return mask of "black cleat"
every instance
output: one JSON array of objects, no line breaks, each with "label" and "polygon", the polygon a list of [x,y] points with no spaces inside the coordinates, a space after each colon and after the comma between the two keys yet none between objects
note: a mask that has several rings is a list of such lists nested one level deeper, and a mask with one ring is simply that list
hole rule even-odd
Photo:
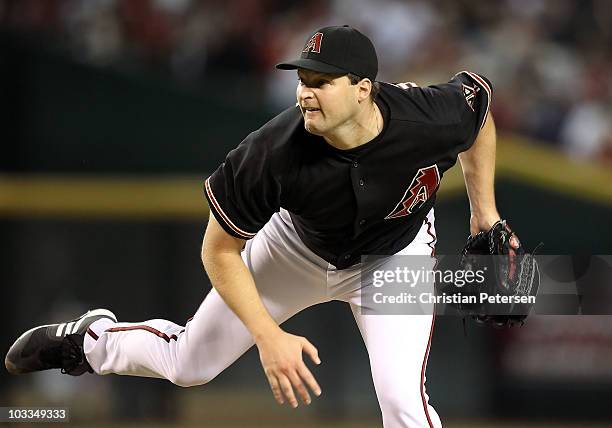
[{"label": "black cleat", "polygon": [[84,356],[83,343],[85,334],[92,323],[102,318],[107,318],[117,322],[115,315],[111,311],[104,309],[95,309],[69,322],[39,326],[31,329],[22,334],[12,345],[5,358],[5,365],[9,373],[16,375],[51,369],[61,369],[62,373],[78,376],[86,372],[94,372]]}]

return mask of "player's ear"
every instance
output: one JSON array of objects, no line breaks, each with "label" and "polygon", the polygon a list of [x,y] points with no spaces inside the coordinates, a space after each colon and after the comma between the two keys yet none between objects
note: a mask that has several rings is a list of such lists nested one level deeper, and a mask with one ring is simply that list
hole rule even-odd
[{"label": "player's ear", "polygon": [[358,91],[358,102],[360,103],[368,99],[369,99],[372,88],[372,83],[370,79],[368,78],[364,78],[357,83]]}]

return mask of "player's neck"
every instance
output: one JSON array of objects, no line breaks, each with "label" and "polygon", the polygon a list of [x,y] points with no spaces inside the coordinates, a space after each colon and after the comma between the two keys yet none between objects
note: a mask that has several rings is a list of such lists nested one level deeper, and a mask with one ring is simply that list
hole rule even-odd
[{"label": "player's neck", "polygon": [[383,116],[376,103],[372,102],[367,108],[364,108],[360,114],[338,127],[331,133],[323,136],[327,143],[336,148],[343,150],[351,149],[367,143],[379,135],[383,128],[384,124]]}]

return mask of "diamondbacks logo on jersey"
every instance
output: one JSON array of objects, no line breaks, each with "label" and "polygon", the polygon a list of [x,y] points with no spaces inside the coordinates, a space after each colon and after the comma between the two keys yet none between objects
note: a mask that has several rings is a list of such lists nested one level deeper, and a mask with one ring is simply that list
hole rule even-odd
[{"label": "diamondbacks logo on jersey", "polygon": [[462,84],[462,88],[463,94],[468,105],[471,109],[472,111],[476,111],[474,105],[476,100],[476,96],[477,94],[480,90],[480,88],[476,86],[471,87],[465,84]]},{"label": "diamondbacks logo on jersey", "polygon": [[320,53],[321,48],[321,44],[323,36],[323,33],[317,32],[312,36],[306,44],[303,50],[303,52],[307,52]]},{"label": "diamondbacks logo on jersey", "polygon": [[440,182],[440,177],[438,168],[435,164],[431,166],[419,169],[412,181],[409,187],[404,194],[401,201],[397,205],[384,219],[392,219],[409,215],[416,209],[423,205],[436,191]]}]

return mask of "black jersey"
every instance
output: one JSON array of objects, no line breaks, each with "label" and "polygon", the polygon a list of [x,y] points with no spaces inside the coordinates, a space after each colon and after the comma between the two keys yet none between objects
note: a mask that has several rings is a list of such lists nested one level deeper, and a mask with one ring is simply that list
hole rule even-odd
[{"label": "black jersey", "polygon": [[435,195],[444,172],[455,164],[458,154],[471,146],[483,125],[488,113],[491,97],[491,84],[485,77],[469,72],[460,72],[448,83],[421,88],[411,84],[396,84],[380,83],[381,89],[376,101],[384,117],[384,127],[377,137],[365,144],[349,150],[340,150],[326,143],[323,138],[306,132],[299,106],[289,108],[252,133],[235,149],[228,154],[224,162],[205,182],[205,192],[211,211],[226,232],[238,238],[250,239],[261,229],[273,214],[283,208],[289,211],[297,233],[307,247],[340,270],[360,262],[360,257],[367,254],[392,255],[408,245],[414,238],[435,201]]}]

